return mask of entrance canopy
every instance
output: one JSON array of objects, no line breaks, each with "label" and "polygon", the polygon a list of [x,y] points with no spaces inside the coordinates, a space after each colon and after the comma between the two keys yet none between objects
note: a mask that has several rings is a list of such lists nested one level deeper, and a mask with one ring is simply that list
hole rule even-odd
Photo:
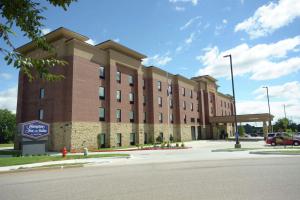
[{"label": "entrance canopy", "polygon": [[[237,122],[261,122],[272,121],[274,117],[273,115],[268,116],[270,115],[267,113],[263,113],[259,114],[253,114],[237,115]],[[234,116],[232,115],[230,116],[220,116],[210,117],[209,120],[210,123],[234,123]]]}]

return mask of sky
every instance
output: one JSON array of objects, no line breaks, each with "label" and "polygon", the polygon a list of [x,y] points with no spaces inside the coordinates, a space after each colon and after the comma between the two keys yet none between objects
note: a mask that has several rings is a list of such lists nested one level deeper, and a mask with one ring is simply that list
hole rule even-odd
[{"label": "sky", "polygon": [[[78,0],[66,11],[56,7],[51,7],[46,3],[42,5],[49,8],[43,13],[46,18],[43,22],[44,26],[42,31],[45,34],[59,27],[65,27],[90,38],[87,42],[91,44],[97,44],[109,39],[116,41],[147,56],[142,64],[156,66],[175,74],[180,74],[188,78],[200,75],[210,75],[218,79],[219,91],[226,94],[232,94],[229,59],[222,56],[232,54],[237,110],[237,114],[268,113],[268,108],[265,85],[269,87],[271,114],[275,115],[275,120],[284,117],[284,105],[286,105],[286,117],[300,124],[300,0],[275,0],[271,1],[259,0],[121,0]],[[17,98],[18,71],[5,63],[1,54],[0,59],[0,108],[7,108],[15,113]],[[12,36],[13,44],[17,47],[29,42],[17,29],[16,36]]]}]

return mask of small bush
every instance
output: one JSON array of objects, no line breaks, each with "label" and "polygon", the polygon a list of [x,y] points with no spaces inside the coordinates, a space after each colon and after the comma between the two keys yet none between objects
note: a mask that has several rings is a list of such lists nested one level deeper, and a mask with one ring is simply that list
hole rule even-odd
[{"label": "small bush", "polygon": [[179,147],[179,143],[176,143],[176,147]]},{"label": "small bush", "polygon": [[185,145],[182,141],[181,146],[181,147],[185,147]]}]

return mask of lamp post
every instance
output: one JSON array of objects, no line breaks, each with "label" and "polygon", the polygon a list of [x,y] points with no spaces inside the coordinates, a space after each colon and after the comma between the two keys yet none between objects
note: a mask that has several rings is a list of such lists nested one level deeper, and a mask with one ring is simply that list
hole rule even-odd
[{"label": "lamp post", "polygon": [[268,86],[264,86],[263,88],[266,88],[267,94],[268,105],[269,115],[269,128],[271,125],[271,130],[273,133],[273,127],[271,121],[270,105],[269,101],[269,97]]},{"label": "lamp post", "polygon": [[234,112],[233,111],[234,115],[235,131],[235,139],[236,143],[235,144],[235,148],[241,148],[241,144],[239,142],[239,136],[237,123],[236,106],[235,94],[234,85],[233,71],[232,64],[232,58],[231,54],[229,54],[222,57],[225,57],[223,58],[229,57],[230,59],[230,64],[231,74],[232,86],[233,96]]}]

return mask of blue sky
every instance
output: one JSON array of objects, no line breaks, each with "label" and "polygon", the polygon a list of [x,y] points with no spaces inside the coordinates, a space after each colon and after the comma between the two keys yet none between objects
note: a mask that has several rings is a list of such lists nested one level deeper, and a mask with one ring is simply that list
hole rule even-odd
[{"label": "blue sky", "polygon": [[[180,74],[189,78],[198,75],[208,74],[217,77],[221,92],[231,94],[231,87],[229,65],[229,60],[222,57],[230,52],[233,57],[233,64],[235,75],[237,106],[237,113],[256,113],[268,111],[265,90],[260,87],[265,85],[269,87],[272,114],[276,115],[276,118],[284,116],[283,109],[283,104],[287,105],[287,116],[291,119],[300,122],[300,5],[300,1],[294,0],[265,1],[261,0],[145,0],[108,0],[102,1],[94,0],[84,1],[79,1],[71,5],[67,12],[58,8],[50,7],[45,11],[44,32],[50,31],[62,26],[87,36],[91,44],[96,44],[108,39],[112,39],[148,56],[144,63],[146,65],[154,65],[175,74]],[[0,107],[15,110],[18,72],[14,69],[7,67],[1,56],[0,61]],[[19,46],[26,43],[28,39],[24,38],[21,33],[17,31],[17,36],[13,37],[14,45]]]}]

